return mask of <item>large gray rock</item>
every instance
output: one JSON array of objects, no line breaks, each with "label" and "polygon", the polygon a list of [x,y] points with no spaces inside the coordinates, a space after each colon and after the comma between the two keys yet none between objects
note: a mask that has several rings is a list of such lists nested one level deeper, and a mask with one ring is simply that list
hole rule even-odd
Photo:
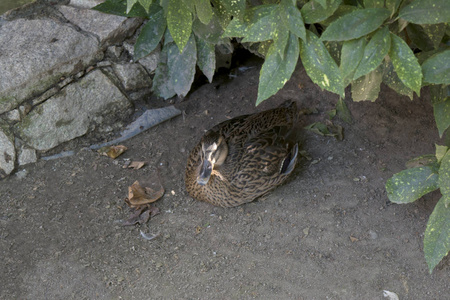
[{"label": "large gray rock", "polygon": [[98,48],[99,42],[93,37],[75,30],[72,26],[64,25],[48,19],[38,19],[32,20],[18,19],[3,23],[0,32],[0,114],[16,107],[25,100],[46,90],[61,78],[79,72],[103,58],[103,52]]},{"label": "large gray rock", "polygon": [[106,2],[103,0],[70,0],[70,5],[75,7],[82,8],[91,8],[101,3]]},{"label": "large gray rock", "polygon": [[18,161],[19,166],[20,166],[36,162],[37,161],[37,157],[36,150],[24,147],[23,145],[19,150]]},{"label": "large gray rock", "polygon": [[14,136],[9,132],[7,124],[0,122],[0,177],[1,179],[4,175],[8,175],[14,170],[16,155],[14,144]]},{"label": "large gray rock", "polygon": [[17,124],[16,128],[21,138],[30,146],[38,150],[48,150],[64,142],[83,135],[87,133],[94,125],[99,124],[103,121],[103,116],[108,116],[113,117],[118,114],[123,115],[123,111],[132,106],[131,103],[109,79],[108,77],[99,70],[95,70],[83,77],[79,82],[73,83],[65,88],[58,94],[49,99],[37,107],[28,114],[21,123]]},{"label": "large gray rock", "polygon": [[129,91],[146,88],[150,88],[152,84],[152,80],[146,71],[143,66],[137,63],[132,64],[113,64],[112,67],[114,72],[122,83],[126,91]]},{"label": "large gray rock", "polygon": [[149,74],[154,74],[155,71],[157,67],[159,61],[161,50],[160,44],[159,46],[158,44],[157,48],[148,55],[138,61],[141,65],[143,65]]},{"label": "large gray rock", "polygon": [[66,19],[79,27],[83,30],[92,34],[98,38],[102,46],[108,46],[123,41],[126,37],[131,36],[144,20],[136,18],[129,18],[113,15],[102,13],[98,11],[67,6],[60,6],[59,9]]}]

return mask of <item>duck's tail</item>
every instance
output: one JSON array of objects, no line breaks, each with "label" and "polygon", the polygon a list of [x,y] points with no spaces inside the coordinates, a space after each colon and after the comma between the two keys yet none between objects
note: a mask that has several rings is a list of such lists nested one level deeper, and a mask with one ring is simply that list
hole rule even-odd
[{"label": "duck's tail", "polygon": [[293,170],[296,164],[298,153],[298,144],[295,144],[288,155],[284,160],[281,167],[280,174],[286,175],[290,174]]}]

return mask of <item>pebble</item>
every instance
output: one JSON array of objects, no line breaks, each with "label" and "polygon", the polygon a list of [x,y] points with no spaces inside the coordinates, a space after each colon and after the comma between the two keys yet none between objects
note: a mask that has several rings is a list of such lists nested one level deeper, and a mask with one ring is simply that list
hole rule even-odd
[{"label": "pebble", "polygon": [[29,172],[25,169],[24,169],[20,171],[19,171],[15,174],[18,179],[22,179],[25,178],[28,173]]},{"label": "pebble", "polygon": [[374,240],[378,238],[378,234],[374,231],[373,230],[369,230],[369,234],[370,238]]}]

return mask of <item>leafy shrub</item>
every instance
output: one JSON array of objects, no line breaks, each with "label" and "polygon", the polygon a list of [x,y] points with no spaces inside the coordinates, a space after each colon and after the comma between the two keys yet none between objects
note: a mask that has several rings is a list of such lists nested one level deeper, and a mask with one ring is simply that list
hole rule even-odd
[{"label": "leafy shrub", "polygon": [[[153,91],[166,99],[176,95],[184,96],[189,92],[197,66],[211,82],[215,71],[215,50],[217,45],[224,45],[231,49],[231,38],[250,45],[266,58],[261,70],[256,105],[273,95],[289,80],[297,64],[299,57],[308,75],[316,85],[344,99],[346,86],[351,85],[351,95],[354,101],[377,100],[382,82],[398,93],[413,99],[413,93],[420,95],[421,87],[428,86],[432,98],[436,123],[441,137],[450,125],[450,49],[449,45],[450,27],[450,0],[261,0],[108,0],[94,8],[99,11],[130,17],[142,17],[148,19],[136,41],[134,59],[138,60],[153,51],[159,44],[163,44],[159,64],[155,72]],[[425,257],[431,272],[450,249],[450,153],[446,147],[438,147],[437,155],[424,165],[403,171],[393,176],[386,185],[390,200],[397,203],[406,203],[416,200],[428,192],[440,188],[442,196],[429,220],[424,240]]]}]

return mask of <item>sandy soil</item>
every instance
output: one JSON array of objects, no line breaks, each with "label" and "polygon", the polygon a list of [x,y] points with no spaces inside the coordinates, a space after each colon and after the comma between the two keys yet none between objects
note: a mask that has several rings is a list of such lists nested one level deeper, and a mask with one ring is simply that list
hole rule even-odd
[{"label": "sandy soil", "polygon": [[[303,108],[317,108],[320,113],[303,117],[304,125],[327,119],[326,111],[334,108],[337,97],[321,90],[308,79],[304,70],[299,69],[281,92],[255,109],[255,104],[260,64],[250,62],[246,71],[237,73],[237,77],[217,76],[214,82],[199,87],[176,106],[186,114],[162,124],[124,143],[129,150],[114,161],[89,150],[80,150],[75,156],[26,166],[26,176],[22,179],[15,175],[0,182],[1,207],[0,218],[1,283],[0,299],[383,299],[383,289],[397,293],[401,299],[450,299],[450,258],[445,258],[430,276],[423,255],[423,235],[429,215],[440,196],[437,191],[410,205],[389,204],[384,187],[385,181],[394,173],[402,170],[407,159],[434,152],[434,144],[438,139],[429,99],[425,89],[422,98],[411,101],[384,87],[378,102],[347,103],[355,120],[352,125],[333,120],[344,127],[345,139],[341,141],[304,131],[302,147],[312,159],[301,159],[291,180],[260,201],[235,208],[224,209],[190,199],[184,188],[183,177],[187,154],[206,129],[228,118],[274,107],[288,99],[294,99]],[[128,187],[136,180],[145,180],[151,177],[158,167],[167,194],[155,204],[162,211],[144,226],[122,227],[116,221],[129,217],[129,210],[124,202]],[[123,169],[126,160],[144,160],[148,164],[140,170]],[[141,231],[161,234],[155,240],[148,241],[139,236]],[[162,101],[148,100],[147,107],[161,106]],[[82,139],[76,142],[80,149],[93,141]]]}]

